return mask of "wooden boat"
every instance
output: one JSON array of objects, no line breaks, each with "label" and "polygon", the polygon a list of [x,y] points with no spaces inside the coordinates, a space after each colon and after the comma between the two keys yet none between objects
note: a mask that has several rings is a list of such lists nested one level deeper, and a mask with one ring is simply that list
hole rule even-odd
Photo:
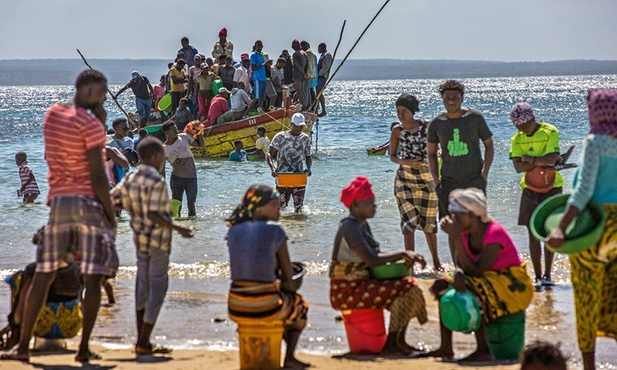
[{"label": "wooden boat", "polygon": [[[291,116],[296,113],[296,108],[290,105],[290,98],[286,97],[284,107],[240,120],[218,125],[206,127],[204,133],[204,147],[191,147],[192,151],[195,157],[209,158],[220,158],[227,157],[231,151],[235,150],[234,141],[240,139],[243,143],[245,148],[253,148],[257,139],[257,127],[262,126],[266,129],[266,136],[271,140],[278,132],[289,130],[291,126]],[[306,125],[303,131],[312,138],[312,132],[313,124],[319,119],[315,113],[301,112],[305,117]],[[157,130],[157,125],[148,124],[147,130],[151,133]]]}]

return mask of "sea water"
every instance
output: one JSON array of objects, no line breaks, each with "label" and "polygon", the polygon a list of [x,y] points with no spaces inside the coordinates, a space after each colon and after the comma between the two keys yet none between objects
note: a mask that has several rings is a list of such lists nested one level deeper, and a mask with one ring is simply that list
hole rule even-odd
[{"label": "sea water", "polygon": [[[300,340],[299,349],[306,352],[339,353],[348,350],[342,323],[334,319],[339,313],[329,306],[327,270],[338,222],[348,214],[339,199],[341,189],[359,174],[369,177],[377,194],[378,212],[370,222],[375,237],[385,251],[404,248],[399,216],[393,193],[396,166],[385,156],[367,156],[365,149],[381,144],[390,138],[390,123],[397,120],[394,102],[400,93],[413,93],[420,101],[419,118],[430,119],[444,109],[437,89],[442,80],[335,81],[326,92],[328,112],[313,129],[313,175],[309,178],[303,215],[283,212],[280,222],[286,231],[292,260],[307,262],[308,272],[301,290],[311,305],[308,325]],[[190,240],[174,234],[171,258],[169,291],[154,332],[155,342],[176,347],[222,349],[237,348],[236,326],[226,318],[226,295],[229,285],[229,267],[225,236],[227,229],[224,221],[249,186],[257,183],[274,185],[269,168],[264,162],[235,163],[220,159],[196,159],[198,174],[197,218],[179,220],[180,225],[195,227],[196,235]],[[531,271],[526,229],[517,225],[520,174],[516,174],[508,155],[511,137],[516,131],[509,119],[509,111],[515,102],[526,101],[533,106],[537,118],[553,124],[560,130],[562,153],[571,145],[577,145],[569,161],[577,161],[588,125],[585,97],[590,88],[617,87],[617,75],[511,78],[475,78],[462,80],[467,87],[463,106],[482,111],[494,136],[495,156],[488,182],[489,212],[508,229]],[[35,248],[31,241],[32,234],[47,222],[48,212],[45,200],[48,188],[41,125],[45,110],[56,101],[72,99],[73,86],[0,87],[0,215],[0,273],[3,277],[35,260]],[[567,257],[556,254],[553,273],[557,286],[537,292],[527,314],[527,342],[540,338],[562,343],[562,349],[573,358],[580,358],[576,342],[574,310]],[[92,340],[110,346],[130,346],[135,342],[134,303],[135,254],[128,217],[125,211],[118,223],[117,245],[121,266],[114,284],[117,305],[101,308]],[[425,270],[416,269],[418,279],[425,292],[430,319],[427,325],[409,324],[408,341],[431,349],[439,345],[437,306],[426,290],[435,276],[423,235],[418,232],[416,250],[427,258],[428,266]],[[34,204],[25,205],[15,195],[20,185],[14,154],[21,150],[25,151],[42,193]],[[598,362],[617,363],[615,343],[602,339],[598,341]],[[455,350],[460,356],[475,349],[474,337],[455,334]],[[447,267],[452,267],[446,234],[438,232],[439,256]],[[10,291],[7,284],[0,284],[0,317],[8,313]],[[108,124],[122,114],[112,102],[107,102]],[[135,110],[131,94],[124,94],[119,101],[129,111]],[[570,191],[574,173],[571,169],[562,172],[566,181],[565,192]],[[114,92],[121,86],[110,86]]]}]

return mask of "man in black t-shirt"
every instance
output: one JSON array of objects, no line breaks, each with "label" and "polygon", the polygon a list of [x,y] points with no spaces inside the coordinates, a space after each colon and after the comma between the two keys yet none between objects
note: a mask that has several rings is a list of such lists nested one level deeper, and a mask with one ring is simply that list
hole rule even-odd
[{"label": "man in black t-shirt", "polygon": [[[464,85],[456,80],[449,80],[442,84],[439,89],[446,112],[441,113],[431,121],[428,127],[427,147],[429,168],[435,184],[439,202],[439,217],[448,216],[448,196],[453,189],[475,187],[485,192],[489,170],[493,160],[494,152],[492,134],[480,112],[471,109],[461,108],[464,92]],[[442,164],[441,171],[438,170],[438,149],[441,149]],[[454,260],[452,237],[449,242],[451,252]],[[484,160],[481,153],[480,143],[484,146]]]},{"label": "man in black t-shirt", "polygon": [[154,90],[148,78],[140,75],[138,71],[132,71],[132,79],[115,94],[111,96],[115,101],[119,95],[130,87],[135,96],[137,110],[139,115],[139,123],[141,129],[146,126],[150,114],[150,110],[152,103],[152,99],[154,96]]}]

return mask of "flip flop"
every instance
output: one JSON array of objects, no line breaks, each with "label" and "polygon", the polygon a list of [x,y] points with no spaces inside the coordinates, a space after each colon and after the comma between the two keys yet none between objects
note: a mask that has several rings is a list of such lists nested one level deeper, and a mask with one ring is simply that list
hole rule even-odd
[{"label": "flip flop", "polygon": [[85,356],[79,354],[75,357],[75,361],[79,362],[86,363],[92,360],[101,360],[102,356],[94,352],[90,351],[88,351]]},{"label": "flip flop", "polygon": [[154,345],[150,347],[152,348],[142,348],[144,347],[135,346],[134,352],[138,355],[142,355],[161,354],[167,354],[172,353],[173,349],[158,345]]},{"label": "flip flop", "polygon": [[0,355],[0,360],[12,360],[24,362],[29,362],[29,355],[20,355],[14,352],[15,353],[11,353],[5,354]]}]

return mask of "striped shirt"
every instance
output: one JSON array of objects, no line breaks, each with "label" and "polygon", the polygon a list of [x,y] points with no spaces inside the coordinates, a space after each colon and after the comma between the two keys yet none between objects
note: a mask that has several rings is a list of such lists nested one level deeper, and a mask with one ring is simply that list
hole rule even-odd
[{"label": "striped shirt", "polygon": [[[19,167],[19,174],[22,187],[30,178],[32,171],[29,166],[27,161],[23,161]],[[25,194],[40,194],[40,190],[36,181],[33,176],[32,181],[26,186],[23,192]]]},{"label": "striped shirt", "polygon": [[137,170],[125,176],[111,191],[112,200],[116,206],[120,206],[129,213],[131,219],[130,224],[134,232],[134,241],[138,251],[145,252],[152,248],[159,248],[164,251],[169,251],[171,246],[171,228],[157,224],[147,217],[149,211],[157,212],[171,223],[172,219],[171,212],[171,204],[165,179],[160,175],[154,167],[142,163]]},{"label": "striped shirt", "polygon": [[94,196],[91,180],[91,169],[87,159],[87,152],[91,149],[100,147],[102,154],[101,160],[106,159],[105,150],[106,138],[103,125],[97,118],[88,113],[86,109],[65,103],[55,103],[45,114],[43,125],[43,132],[45,147],[45,158],[49,166],[48,176],[49,188],[48,203],[54,198],[60,196]]}]

